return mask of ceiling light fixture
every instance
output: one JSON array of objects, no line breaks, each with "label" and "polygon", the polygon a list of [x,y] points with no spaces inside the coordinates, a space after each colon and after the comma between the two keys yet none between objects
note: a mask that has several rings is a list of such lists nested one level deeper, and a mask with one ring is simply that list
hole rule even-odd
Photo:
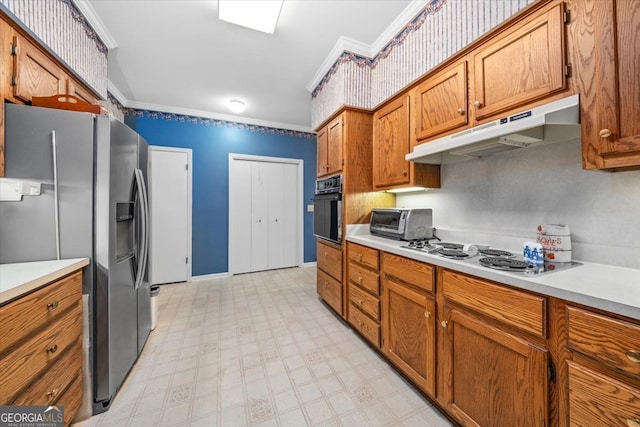
[{"label": "ceiling light fixture", "polygon": [[233,0],[218,0],[218,9],[219,19],[235,24],[263,32],[273,34],[278,20],[283,2],[283,0],[245,0],[241,1]]},{"label": "ceiling light fixture", "polygon": [[242,101],[237,99],[233,99],[229,101],[229,107],[232,112],[237,113],[241,113],[245,111],[246,107],[245,103]]}]

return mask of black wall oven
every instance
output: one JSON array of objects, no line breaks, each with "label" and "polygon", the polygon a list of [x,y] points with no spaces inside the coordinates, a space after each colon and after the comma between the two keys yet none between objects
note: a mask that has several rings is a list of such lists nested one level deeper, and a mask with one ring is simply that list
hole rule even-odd
[{"label": "black wall oven", "polygon": [[314,235],[320,238],[341,244],[342,240],[342,174],[316,181],[315,195],[314,200]]}]

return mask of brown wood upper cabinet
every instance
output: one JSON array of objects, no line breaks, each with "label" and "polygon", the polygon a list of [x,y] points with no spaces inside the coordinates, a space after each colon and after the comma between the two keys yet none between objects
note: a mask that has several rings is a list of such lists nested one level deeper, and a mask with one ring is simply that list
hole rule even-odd
[{"label": "brown wood upper cabinet", "polygon": [[16,34],[13,38],[12,48],[13,64],[13,74],[12,83],[14,96],[24,101],[31,101],[33,96],[48,96],[62,93],[66,93],[66,89],[67,85],[66,76],[62,69],[38,48],[20,35]]},{"label": "brown wood upper cabinet", "polygon": [[[583,168],[588,169],[610,169],[640,166],[640,85],[640,52],[638,48],[640,29],[640,3],[636,0],[600,0],[593,3],[590,33],[594,36],[581,48],[588,53],[582,66],[593,73],[586,73],[582,80],[590,83],[581,90],[581,114],[583,153]],[[576,40],[577,44],[583,40]]]},{"label": "brown wood upper cabinet", "polygon": [[416,87],[413,92],[414,106],[414,129],[416,141],[421,141],[450,130],[465,126],[468,122],[467,61],[463,60],[459,63],[453,65],[440,72]]},{"label": "brown wood upper cabinet", "polygon": [[509,110],[513,110],[562,90],[566,88],[565,45],[565,10],[564,3],[558,3],[535,14],[520,25],[514,25],[487,42],[471,53],[473,68],[472,106],[475,121],[481,121]]},{"label": "brown wood upper cabinet", "polygon": [[343,164],[343,136],[344,118],[342,113],[317,132],[317,177],[326,176],[341,172]]},{"label": "brown wood upper cabinet", "polygon": [[433,188],[440,188],[440,169],[438,165],[417,164],[406,160],[404,156],[412,150],[409,128],[411,100],[409,95],[403,94],[383,106],[374,113],[373,148],[373,190],[381,190],[414,186]]}]

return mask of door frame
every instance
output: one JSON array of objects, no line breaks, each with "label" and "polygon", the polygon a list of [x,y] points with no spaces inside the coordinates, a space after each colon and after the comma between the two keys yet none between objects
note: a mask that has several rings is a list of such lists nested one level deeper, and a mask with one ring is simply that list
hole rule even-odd
[{"label": "door frame", "polygon": [[245,161],[275,163],[282,163],[293,164],[297,166],[297,188],[296,201],[297,211],[296,215],[297,223],[297,266],[300,267],[304,265],[304,214],[302,204],[304,197],[303,193],[304,185],[303,181],[304,177],[304,160],[295,158],[286,158],[233,153],[229,153],[229,168],[228,175],[229,183],[228,192],[229,196],[228,205],[229,218],[228,235],[228,274],[233,275],[231,258],[235,250],[235,240],[232,234],[235,220],[231,212],[231,196],[234,185],[233,175],[231,172],[235,161]]},{"label": "door frame", "polygon": [[[187,175],[187,256],[188,260],[185,267],[187,270],[186,282],[191,282],[192,278],[192,202],[193,204],[192,193],[193,189],[192,182],[193,167],[192,156],[192,149],[149,145],[148,148],[148,161],[147,172],[149,193],[149,205],[152,207],[151,176],[149,168],[151,164],[151,151],[162,151],[183,153],[187,155],[188,172]],[[150,242],[150,250],[152,245],[151,240]],[[150,239],[152,238],[150,233]]]}]

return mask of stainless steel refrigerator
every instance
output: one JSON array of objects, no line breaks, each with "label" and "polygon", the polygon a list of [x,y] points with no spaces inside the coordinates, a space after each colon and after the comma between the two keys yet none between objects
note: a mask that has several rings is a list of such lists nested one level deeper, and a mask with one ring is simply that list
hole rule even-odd
[{"label": "stainless steel refrigerator", "polygon": [[146,181],[147,161],[147,142],[124,123],[107,116],[19,105],[5,104],[5,177],[41,182],[41,196],[22,196],[22,201],[0,202],[0,263],[8,263],[46,260],[60,258],[90,257],[91,263],[85,271],[83,294],[89,294],[91,341],[93,414],[107,410],[142,349],[150,332],[150,288],[147,276],[148,230],[148,210]]}]

